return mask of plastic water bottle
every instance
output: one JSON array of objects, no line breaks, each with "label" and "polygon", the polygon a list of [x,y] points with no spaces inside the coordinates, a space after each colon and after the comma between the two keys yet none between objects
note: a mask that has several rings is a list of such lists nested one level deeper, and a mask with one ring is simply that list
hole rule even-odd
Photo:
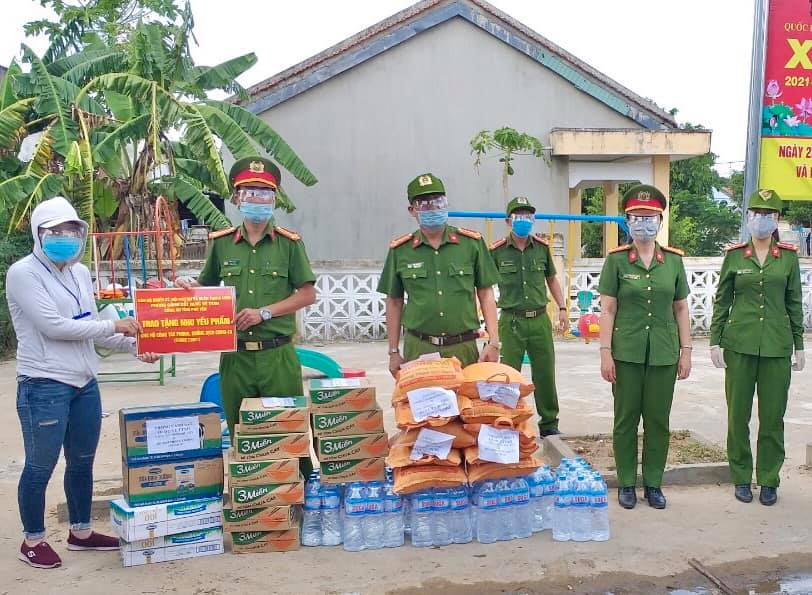
[{"label": "plastic water bottle", "polygon": [[322,545],[327,546],[336,546],[342,544],[342,537],[340,511],[340,505],[341,497],[339,488],[337,486],[322,484],[321,489],[321,511],[322,533]]},{"label": "plastic water bottle", "polygon": [[610,531],[608,511],[608,489],[599,472],[595,472],[592,479],[591,502],[590,506],[592,525],[592,540],[597,541],[607,541],[610,537]]},{"label": "plastic water bottle", "polygon": [[307,546],[321,546],[323,542],[322,527],[321,504],[321,486],[318,479],[312,475],[305,484],[305,495],[303,509],[303,513],[301,535],[302,545]]},{"label": "plastic water bottle", "polygon": [[394,487],[392,481],[387,481],[384,485],[384,547],[401,547],[404,543],[404,521],[403,498],[398,494],[394,492]]},{"label": "plastic water bottle", "polygon": [[412,497],[411,502],[411,537],[412,545],[418,547],[428,547],[433,545],[432,526],[432,518],[434,506],[434,495],[431,490],[426,490],[415,493]]},{"label": "plastic water bottle", "polygon": [[557,493],[558,484],[549,466],[543,466],[543,476],[542,517],[543,529],[552,529],[553,525],[554,506]]},{"label": "plastic water bottle", "polygon": [[481,489],[484,482],[477,482],[472,484],[470,490],[470,497],[471,517],[473,540],[477,539],[477,524],[478,502],[479,492]]},{"label": "plastic water bottle", "polygon": [[578,474],[572,485],[571,530],[571,539],[580,542],[592,540],[591,511],[591,497],[592,493],[591,480],[588,480],[584,474]]},{"label": "plastic water bottle", "polygon": [[471,542],[473,537],[471,511],[468,493],[464,486],[450,489],[451,509],[450,522],[452,541],[457,544],[462,544]]},{"label": "plastic water bottle", "polygon": [[498,539],[504,541],[513,539],[514,533],[514,523],[512,503],[512,494],[510,486],[510,482],[506,479],[501,479],[496,483],[496,487],[498,502]]},{"label": "plastic water bottle", "polygon": [[403,510],[403,517],[404,533],[411,536],[411,499],[407,496],[402,498]]},{"label": "plastic water bottle", "polygon": [[382,483],[377,481],[367,483],[366,512],[363,519],[363,525],[364,543],[366,549],[379,549],[384,547],[384,492]]},{"label": "plastic water bottle", "polygon": [[497,491],[495,485],[491,482],[484,482],[479,490],[477,501],[476,525],[477,541],[484,544],[494,543],[499,538],[499,500]]},{"label": "plastic water bottle", "polygon": [[571,538],[570,514],[571,504],[570,481],[564,472],[560,472],[557,479],[555,501],[552,519],[552,535],[554,540],[559,541],[569,541]]},{"label": "plastic water bottle", "polygon": [[526,480],[520,476],[512,480],[510,484],[512,498],[513,520],[513,538],[527,538],[531,536],[533,527],[534,511],[531,505],[529,486]]},{"label": "plastic water bottle", "polygon": [[438,489],[434,491],[434,508],[432,514],[432,538],[434,546],[443,546],[450,545],[453,541],[451,531],[451,497],[449,489]]},{"label": "plastic water bottle", "polygon": [[363,484],[359,482],[354,482],[346,488],[344,497],[343,518],[343,546],[346,551],[362,551],[365,547],[365,542],[363,526],[367,503],[366,504],[365,489]]},{"label": "plastic water bottle", "polygon": [[532,513],[532,521],[531,532],[539,532],[544,529],[543,516],[543,497],[544,481],[542,468],[540,468],[525,478],[528,485],[530,497],[530,505]]}]

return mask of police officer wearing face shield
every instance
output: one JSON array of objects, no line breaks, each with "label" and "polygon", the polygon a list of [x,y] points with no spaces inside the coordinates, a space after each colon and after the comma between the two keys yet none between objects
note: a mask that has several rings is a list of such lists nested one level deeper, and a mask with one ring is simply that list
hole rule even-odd
[{"label": "police officer wearing face shield", "polygon": [[244,218],[243,225],[210,234],[211,245],[207,260],[198,280],[178,279],[177,286],[184,287],[225,285],[235,287],[237,303],[236,326],[238,331],[237,352],[221,354],[220,364],[221,390],[225,414],[232,435],[242,399],[255,396],[295,396],[303,394],[301,367],[292,340],[295,330],[295,312],[315,302],[315,277],[299,234],[273,224],[276,187],[280,184],[281,174],[277,166],[267,159],[255,157],[238,160],[230,169],[230,178],[234,191],[232,199],[237,205]]},{"label": "police officer wearing face shield", "polygon": [[735,497],[745,503],[752,501],[753,460],[750,446],[749,429],[754,393],[758,392],[758,412],[759,424],[756,467],[756,482],[761,487],[759,497],[761,503],[768,506],[776,503],[780,469],[784,460],[784,442],[783,419],[787,404],[791,369],[800,372],[805,364],[801,283],[799,261],[795,246],[778,242],[777,225],[783,202],[773,190],[759,190],[750,197],[748,212],[749,241],[728,248],[721,268],[711,327],[711,358],[716,368],[725,368],[725,388],[728,411],[727,450]]},{"label": "police officer wearing face shield", "polygon": [[618,499],[622,507],[629,509],[635,507],[638,452],[638,426],[642,416],[644,432],[642,460],[644,494],[651,508],[665,509],[666,500],[660,488],[669,446],[669,419],[676,378],[687,379],[691,370],[691,335],[687,300],[689,288],[680,250],[660,245],[655,241],[667,203],[665,196],[654,186],[638,185],[626,192],[622,201],[633,243],[617,248],[607,255],[600,277],[598,289],[601,295],[600,343],[602,377],[613,385],[614,405],[613,443],[618,479]]}]

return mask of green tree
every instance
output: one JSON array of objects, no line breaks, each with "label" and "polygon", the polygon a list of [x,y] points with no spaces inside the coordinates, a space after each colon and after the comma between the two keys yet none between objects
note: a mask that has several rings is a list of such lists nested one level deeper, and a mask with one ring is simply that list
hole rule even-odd
[{"label": "green tree", "polygon": [[812,201],[787,201],[788,206],[784,209],[784,215],[790,224],[796,226],[800,226],[808,228],[812,227]]},{"label": "green tree", "polygon": [[513,162],[516,156],[530,155],[548,160],[541,141],[537,138],[508,127],[502,127],[492,132],[488,130],[483,130],[476,134],[470,141],[471,151],[475,156],[474,166],[478,168],[482,158],[488,151],[494,150],[500,155],[499,161],[502,165],[502,177],[503,203],[507,204],[510,199],[509,190],[509,177],[514,174]]}]

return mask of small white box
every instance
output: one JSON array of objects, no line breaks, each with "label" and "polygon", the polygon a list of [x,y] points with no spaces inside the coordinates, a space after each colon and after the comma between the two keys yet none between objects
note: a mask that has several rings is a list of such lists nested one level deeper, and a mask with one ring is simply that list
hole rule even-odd
[{"label": "small white box", "polygon": [[222,527],[216,527],[201,530],[141,540],[130,543],[120,542],[120,555],[123,567],[127,567],[220,554],[224,553]]},{"label": "small white box", "polygon": [[218,497],[138,507],[130,507],[122,498],[111,502],[110,518],[112,527],[119,537],[127,542],[131,542],[215,527],[222,526],[222,498]]}]

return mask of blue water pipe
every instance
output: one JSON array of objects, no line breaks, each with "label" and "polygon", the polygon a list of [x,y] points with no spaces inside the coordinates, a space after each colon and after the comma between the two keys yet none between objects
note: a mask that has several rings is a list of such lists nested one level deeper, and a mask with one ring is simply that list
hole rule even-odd
[{"label": "blue water pipe", "polygon": [[[599,215],[550,214],[540,213],[535,213],[534,218],[538,220],[567,221],[582,221],[606,223],[611,222],[616,223],[623,231],[628,231],[625,218],[621,216]],[[507,218],[507,214],[503,212],[473,211],[449,211],[449,217],[466,218],[503,219]]]}]

